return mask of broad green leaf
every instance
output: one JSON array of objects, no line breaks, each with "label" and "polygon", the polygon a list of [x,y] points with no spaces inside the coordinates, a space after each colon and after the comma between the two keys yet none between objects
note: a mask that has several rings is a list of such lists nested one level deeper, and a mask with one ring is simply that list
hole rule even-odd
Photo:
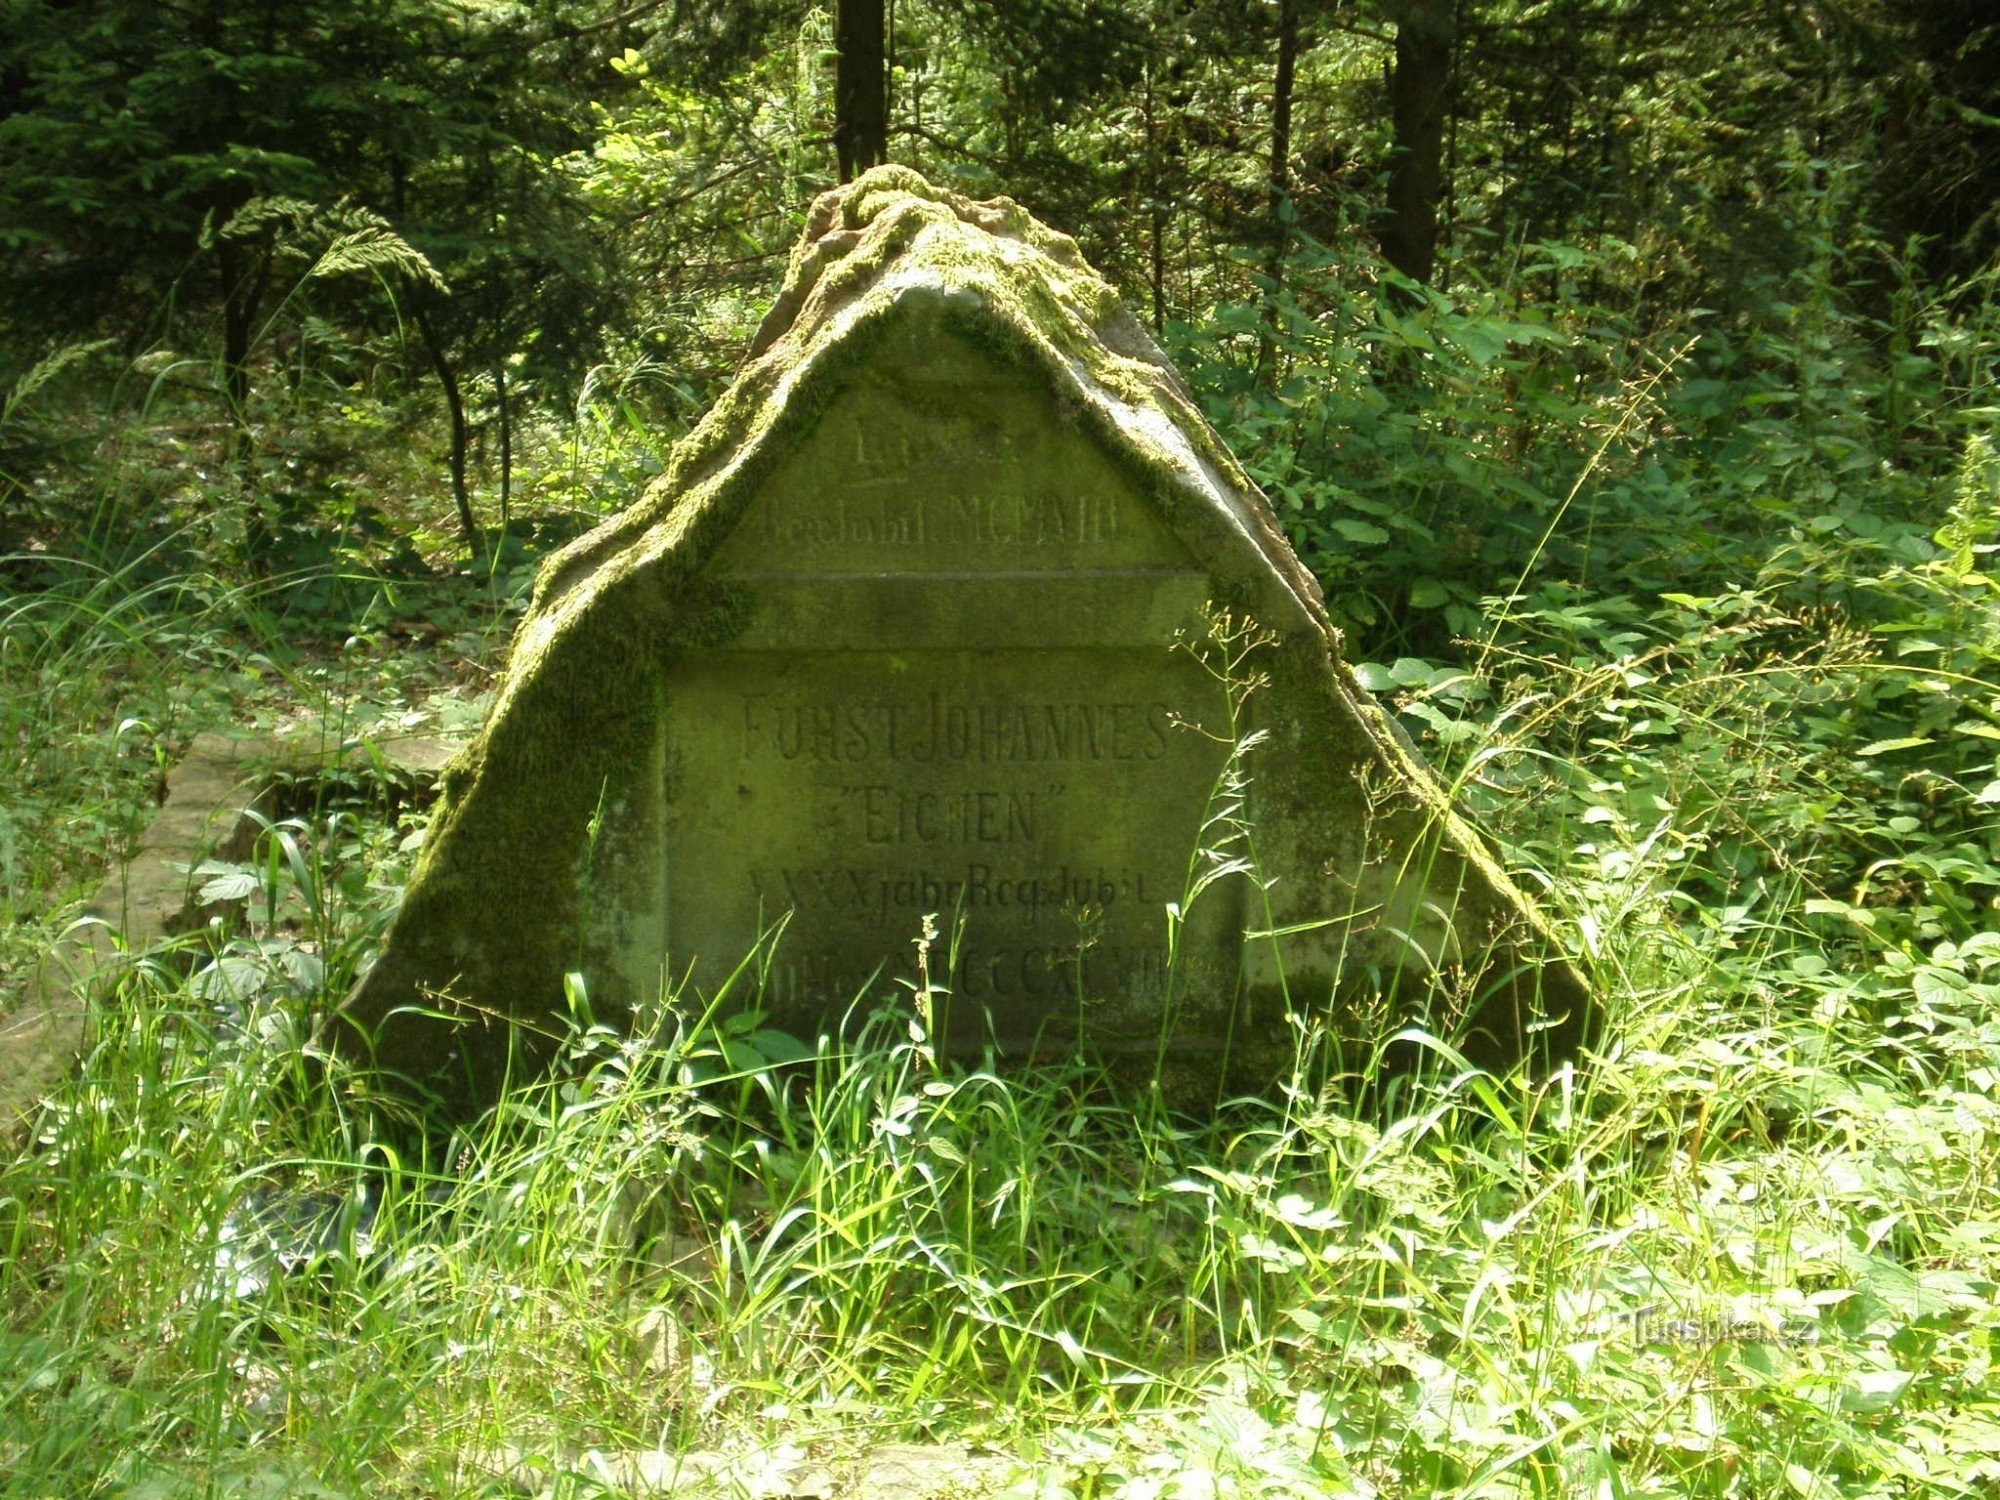
[{"label": "broad green leaf", "polygon": [[1429,683],[1432,673],[1431,664],[1423,659],[1412,657],[1401,657],[1396,660],[1389,670],[1392,677],[1397,685],[1407,687],[1422,687]]},{"label": "broad green leaf", "polygon": [[231,1005],[259,996],[267,987],[271,977],[265,966],[255,957],[245,954],[228,954],[197,972],[189,982],[192,992],[205,1003],[213,1005]]},{"label": "broad green leaf", "polygon": [[1874,1413],[1882,1411],[1893,1405],[1913,1379],[1910,1372],[1899,1370],[1859,1371],[1849,1376],[1840,1393],[1840,1406],[1845,1412]]},{"label": "broad green leaf", "polygon": [[1324,1232],[1340,1227],[1344,1220],[1330,1208],[1317,1205],[1297,1193],[1289,1193],[1280,1197],[1272,1206],[1272,1212],[1280,1221],[1297,1228]]},{"label": "broad green leaf", "polygon": [[1389,532],[1371,523],[1342,517],[1332,520],[1331,527],[1348,541],[1363,545],[1380,545],[1389,541]]},{"label": "broad green leaf", "polygon": [[812,1049],[790,1033],[769,1029],[758,1029],[745,1038],[746,1042],[771,1063],[787,1064],[808,1060],[814,1055]]},{"label": "broad green leaf", "polygon": [[198,900],[204,905],[248,900],[263,890],[261,875],[250,867],[222,861],[208,861],[195,868],[194,875],[208,877],[198,890]]},{"label": "broad green leaf", "polygon": [[1866,746],[1857,752],[1858,756],[1869,757],[1930,745],[1934,742],[1930,737],[1922,736],[1907,737],[1877,741]]},{"label": "broad green leaf", "polygon": [[1910,978],[1914,997],[1922,1004],[1950,1006],[1962,1002],[1967,992],[1967,981],[1956,972],[1927,965],[1917,969]]},{"label": "broad green leaf", "polygon": [[325,965],[323,959],[317,954],[287,942],[279,956],[279,961],[295,989],[303,993],[310,993],[323,987],[325,982]]}]

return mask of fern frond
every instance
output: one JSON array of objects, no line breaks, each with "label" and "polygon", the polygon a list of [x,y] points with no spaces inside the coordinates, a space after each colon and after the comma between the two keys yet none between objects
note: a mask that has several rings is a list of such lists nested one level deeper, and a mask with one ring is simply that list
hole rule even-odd
[{"label": "fern frond", "polygon": [[440,291],[449,290],[440,275],[426,257],[382,222],[350,230],[338,236],[320,255],[307,274],[316,280],[357,273],[394,276],[430,285]]},{"label": "fern frond", "polygon": [[449,290],[429,259],[398,234],[387,219],[370,209],[347,199],[328,205],[291,197],[271,196],[254,198],[237,210],[216,234],[221,238],[240,239],[270,234],[272,252],[281,257],[308,261],[307,279],[324,279],[356,273],[398,278]]}]

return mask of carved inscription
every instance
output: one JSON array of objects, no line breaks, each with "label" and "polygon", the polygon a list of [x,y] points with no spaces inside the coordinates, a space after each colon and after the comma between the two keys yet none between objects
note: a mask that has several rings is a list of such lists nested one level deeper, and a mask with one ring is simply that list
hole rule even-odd
[{"label": "carved inscription", "polygon": [[1058,479],[1027,481],[1019,462],[1028,455],[1015,435],[998,430],[982,432],[974,440],[940,444],[934,427],[908,426],[893,419],[854,426],[850,461],[842,468],[818,471],[813,505],[769,505],[759,512],[751,533],[766,546],[926,548],[933,546],[1067,548],[1115,543],[1121,536],[1130,502],[1114,489],[1097,486],[1074,488]]},{"label": "carved inscription", "polygon": [[1156,760],[1166,753],[1175,711],[1165,701],[954,702],[941,693],[834,703],[773,700],[772,694],[745,693],[742,714],[744,759],[771,752],[783,760],[854,764],[873,761],[925,765],[935,763],[1021,764]]},{"label": "carved inscription", "polygon": [[1146,871],[1073,871],[1066,866],[1050,876],[1010,874],[985,863],[966,864],[961,879],[929,869],[884,871],[872,868],[751,870],[751,888],[769,908],[828,912],[876,924],[886,919],[987,911],[1010,912],[1032,920],[1039,914],[1064,914],[1085,923],[1111,911],[1122,900],[1129,906],[1167,899],[1156,876],[1150,887]]},{"label": "carved inscription", "polygon": [[710,949],[740,952],[748,935],[784,916],[786,935],[766,981],[768,1003],[800,1013],[850,1003],[882,965],[898,973],[926,914],[960,930],[954,995],[1003,1004],[1019,1026],[1091,990],[1100,998],[1146,993],[1165,943],[1165,904],[1179,898],[1221,752],[1182,721],[1207,718],[1206,676],[1162,646],[1147,649],[983,652],[756,654],[684,667],[676,692],[675,785],[715,789],[705,798],[682,798],[669,848],[669,942],[684,961]]},{"label": "carved inscription", "polygon": [[[1116,994],[1158,992],[1164,984],[1166,969],[1163,944],[1128,945],[1070,943],[992,947],[974,943],[962,949],[950,982],[953,995],[974,1002],[1072,1002],[1079,992],[1094,999]],[[852,999],[879,971],[880,959],[868,960],[833,952],[781,952],[767,978],[767,998],[778,1007],[822,1006]]]},{"label": "carved inscription", "polygon": [[1180,898],[1222,752],[1216,742],[1183,726],[1217,717],[1214,681],[1171,646],[1176,629],[1192,626],[1206,583],[1189,552],[1097,445],[1058,418],[1043,388],[948,342],[910,365],[859,379],[821,415],[811,441],[768,478],[710,564],[710,576],[739,584],[752,607],[747,637],[677,663],[667,681],[666,955],[702,985],[720,983],[759,932],[787,924],[765,983],[775,1018],[807,1028],[850,1005],[878,973],[903,974],[924,916],[937,915],[956,955],[953,995],[990,1003],[995,1027],[1018,1038],[1075,1009],[1078,996],[1133,1001],[1159,985],[1167,903]]},{"label": "carved inscription", "polygon": [[844,394],[822,418],[811,443],[764,483],[760,496],[715,555],[719,572],[741,574],[1019,572],[1188,565],[1188,551],[1137,497],[1103,451],[1049,418],[1047,394],[1024,382],[982,380],[968,389],[932,388],[914,404],[903,394],[861,385]]},{"label": "carved inscription", "polygon": [[[1033,857],[1045,838],[1059,846],[1058,825],[1080,811],[1066,806],[1067,783],[1049,780],[961,782],[959,768],[1021,769],[1154,762],[1168,754],[1175,713],[1166,701],[969,701],[939,691],[829,703],[753,690],[742,695],[740,770],[754,778],[759,762],[797,763],[834,769],[814,783],[821,797],[821,815],[849,846],[881,858],[948,859],[954,849],[971,847],[977,854],[961,866],[750,869],[752,889],[765,907],[824,913],[873,926],[907,925],[927,913],[1005,912],[1029,920],[1048,912],[1101,913],[1123,900],[1127,906],[1165,900],[1159,881],[1140,871],[1016,868],[991,862]],[[945,781],[851,780],[838,773],[853,768],[887,777],[903,766],[943,770]]]},{"label": "carved inscription", "polygon": [[897,548],[926,548],[942,545],[1059,549],[1110,544],[1120,540],[1125,505],[1121,497],[1008,492],[920,493],[867,481],[851,481],[831,490],[811,509],[770,507],[761,512],[753,532],[760,543],[772,548],[854,546]]},{"label": "carved inscription", "polygon": [[956,792],[911,792],[882,783],[856,789],[864,799],[865,841],[870,844],[921,845],[1021,842],[1033,842],[1040,813],[1038,793],[999,789]]}]

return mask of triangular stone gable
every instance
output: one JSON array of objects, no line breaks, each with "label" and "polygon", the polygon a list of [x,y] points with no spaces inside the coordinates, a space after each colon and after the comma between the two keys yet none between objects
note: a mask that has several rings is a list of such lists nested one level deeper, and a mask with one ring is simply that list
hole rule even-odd
[{"label": "triangular stone gable", "polygon": [[[927,914],[945,923],[932,965],[950,989],[947,1044],[1020,1053],[1082,1031],[1101,1049],[1192,1057],[1250,1056],[1283,1042],[1282,1004],[1333,1005],[1337,991],[1390,987],[1416,1020],[1432,975],[1461,976],[1462,1038],[1488,1061],[1519,1054],[1538,1024],[1558,1046],[1580,1035],[1588,996],[1540,924],[1343,664],[1312,580],[1159,351],[1070,243],[1007,202],[975,204],[937,192],[904,168],[883,168],[818,201],[782,292],[742,372],[641,501],[549,562],[482,737],[446,778],[445,794],[395,928],[348,1007],[389,1065],[475,1098],[490,1092],[504,1053],[502,1016],[552,1036],[566,973],[581,972],[601,1014],[640,1009],[672,983],[691,1000],[732,983],[781,1025],[808,1035],[899,972]],[[1261,742],[1232,761],[1230,707],[1207,636],[1214,606],[1252,620],[1270,639],[1242,669],[1266,679],[1233,729]],[[1197,845],[1229,830],[1216,816],[1246,797],[1257,871],[1219,880],[1187,907]],[[736,972],[761,933],[787,928],[753,975]],[[1169,904],[1185,907],[1175,970],[1166,970]]]}]

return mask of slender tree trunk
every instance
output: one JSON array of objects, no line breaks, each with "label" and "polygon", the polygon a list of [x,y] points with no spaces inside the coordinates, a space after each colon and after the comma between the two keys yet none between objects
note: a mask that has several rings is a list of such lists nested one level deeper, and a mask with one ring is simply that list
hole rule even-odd
[{"label": "slender tree trunk", "polygon": [[250,296],[254,280],[243,244],[224,233],[217,236],[216,247],[222,289],[223,340],[222,351],[222,379],[231,419],[240,430],[246,425],[249,378],[248,362],[255,312]]},{"label": "slender tree trunk", "polygon": [[484,540],[471,507],[467,482],[467,456],[469,444],[469,427],[457,374],[431,320],[420,305],[413,310],[413,320],[438,377],[447,403],[451,428],[451,441],[449,461],[453,495],[462,531],[471,556],[476,560],[484,556]]},{"label": "slender tree trunk", "polygon": [[1156,334],[1163,333],[1165,318],[1165,279],[1167,216],[1164,209],[1164,186],[1162,180],[1161,155],[1155,107],[1155,92],[1152,62],[1146,64],[1143,102],[1147,155],[1147,204],[1150,232],[1150,281],[1153,327]]},{"label": "slender tree trunk", "polygon": [[1279,0],[1277,27],[1277,53],[1272,92],[1272,126],[1268,176],[1270,240],[1264,271],[1267,282],[1258,357],[1259,382],[1269,385],[1275,380],[1277,335],[1285,265],[1290,237],[1292,102],[1299,33],[1297,0]]},{"label": "slender tree trunk", "polygon": [[837,48],[834,134],[840,180],[846,182],[887,159],[888,85],[884,0],[836,0],[835,43]]},{"label": "slender tree trunk", "polygon": [[223,332],[222,366],[224,392],[239,432],[247,437],[250,380],[249,365],[257,319],[268,287],[274,247],[269,233],[255,239],[230,236],[225,229],[216,234],[215,242],[222,296]]},{"label": "slender tree trunk", "polygon": [[495,365],[495,380],[500,450],[500,476],[499,499],[500,526],[504,534],[510,522],[512,446],[511,410],[504,359]]},{"label": "slender tree trunk", "polygon": [[267,283],[271,252],[268,242],[260,244],[225,233],[217,232],[214,245],[221,288],[222,316],[221,382],[231,428],[225,450],[225,466],[235,476],[244,510],[244,552],[252,567],[261,570],[271,546],[271,523],[251,482],[252,445],[249,410],[251,383],[249,363],[256,330],[256,321]]},{"label": "slender tree trunk", "polygon": [[[1458,222],[1458,173],[1460,125],[1469,108],[1465,95],[1465,74],[1463,60],[1468,48],[1467,27],[1455,19],[1448,68],[1446,107],[1447,118],[1443,160],[1442,209],[1445,247],[1448,253],[1452,246],[1451,227]],[[1442,259],[1435,273],[1441,284],[1449,285],[1451,270],[1449,261]],[[1462,14],[1454,7],[1454,18]]]},{"label": "slender tree trunk", "polygon": [[1400,0],[1389,8],[1397,24],[1394,66],[1390,79],[1393,145],[1387,190],[1387,214],[1382,233],[1382,250],[1390,265],[1415,284],[1429,284],[1435,267],[1438,210],[1443,188],[1443,153],[1455,21],[1454,0]]}]

